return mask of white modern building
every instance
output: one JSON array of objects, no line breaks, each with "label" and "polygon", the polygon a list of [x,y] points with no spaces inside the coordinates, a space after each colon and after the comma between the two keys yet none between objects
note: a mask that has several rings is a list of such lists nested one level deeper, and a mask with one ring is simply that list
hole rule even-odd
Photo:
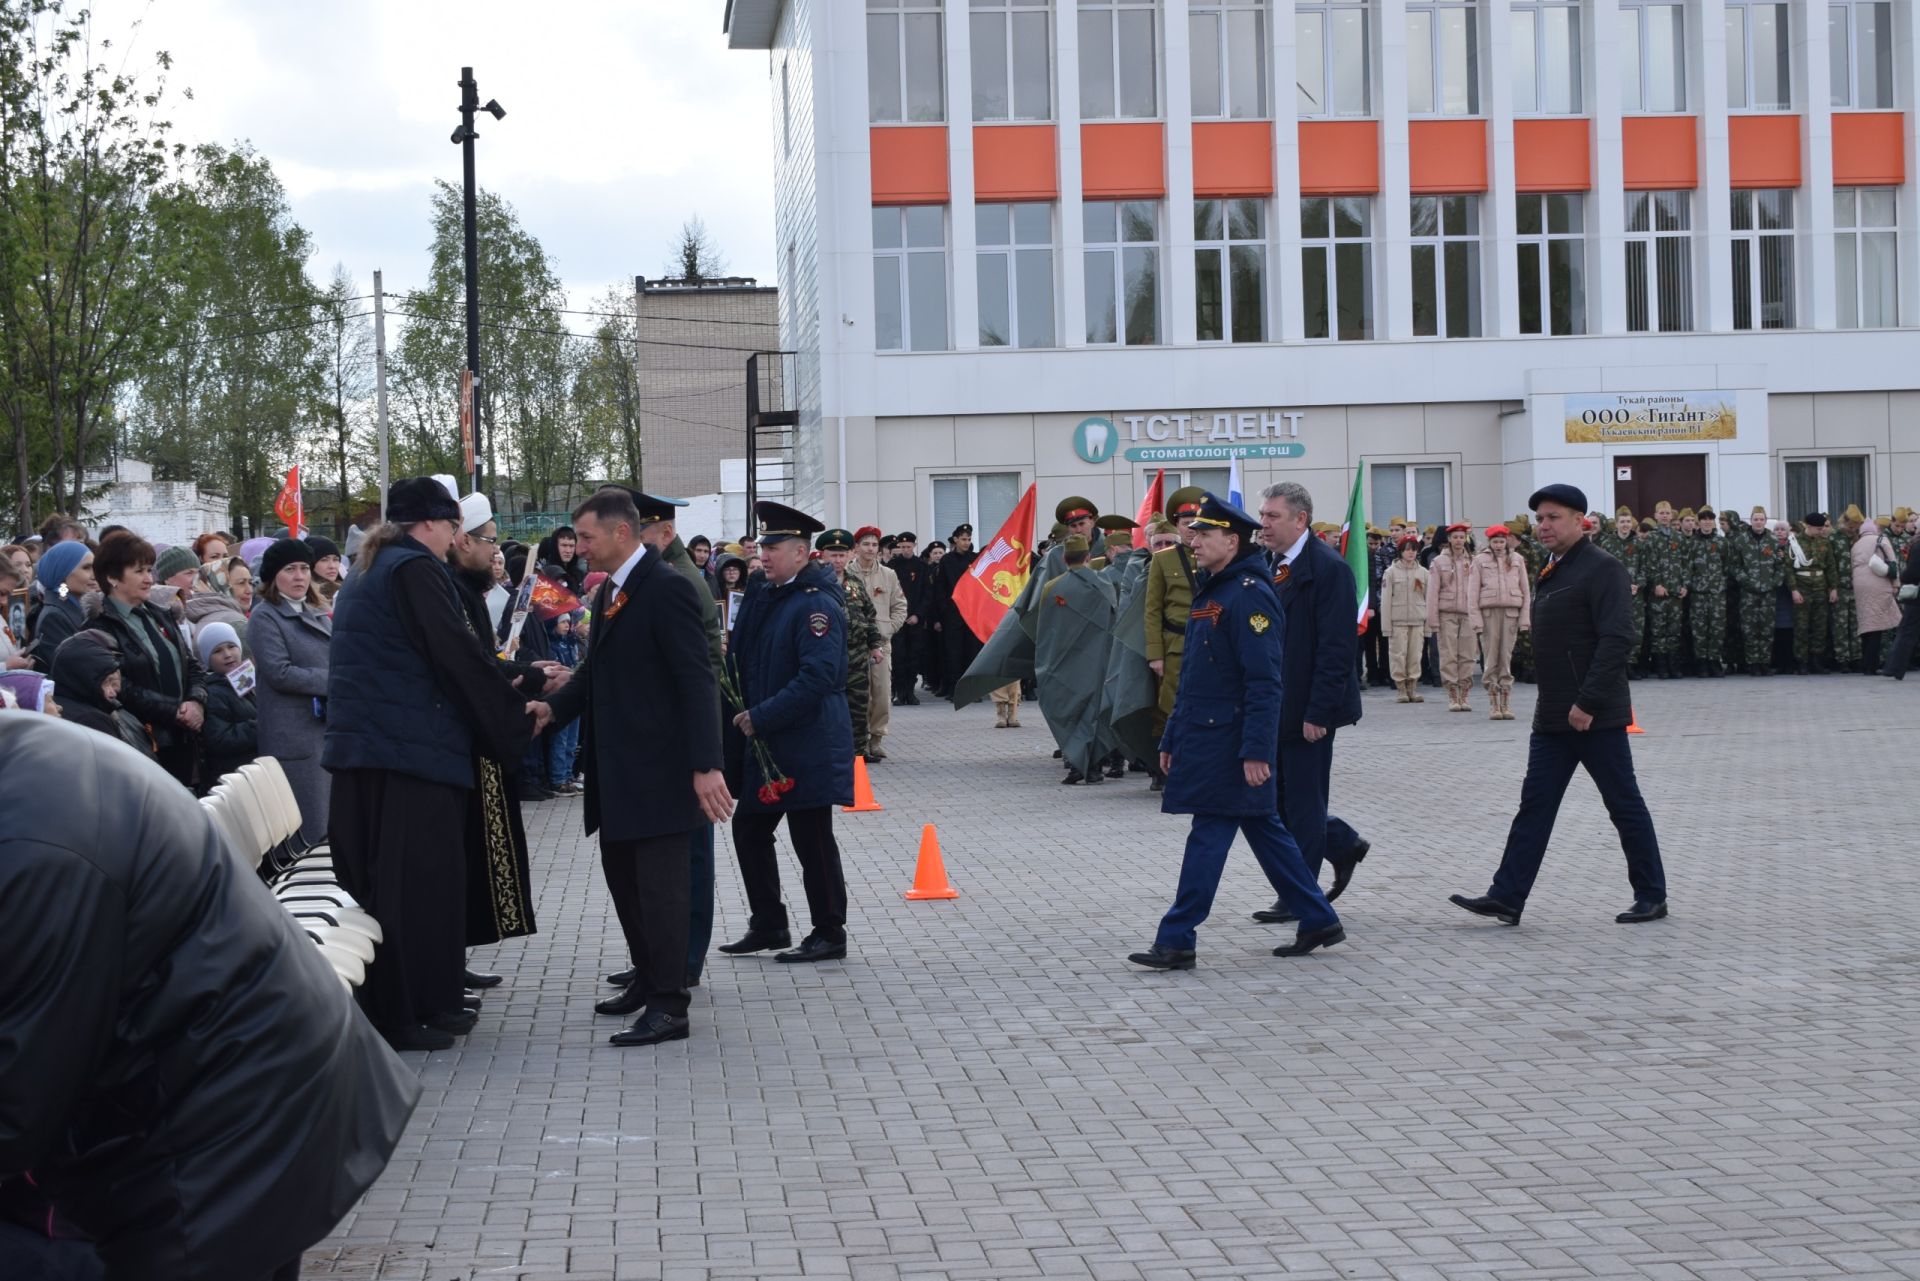
[{"label": "white modern building", "polygon": [[1915,4],[1852,0],[728,0],[724,27],[731,47],[767,51],[773,117],[782,345],[799,353],[800,499],[831,521],[944,534],[962,519],[991,528],[1034,481],[1045,512],[1070,493],[1131,515],[1156,468],[1174,482],[1218,483],[1237,452],[1250,489],[1283,477],[1307,483],[1323,511],[1340,511],[1359,465],[1372,519],[1496,521],[1548,479],[1581,484],[1594,507],[1765,503],[1774,513],[1920,503],[1920,232]]}]

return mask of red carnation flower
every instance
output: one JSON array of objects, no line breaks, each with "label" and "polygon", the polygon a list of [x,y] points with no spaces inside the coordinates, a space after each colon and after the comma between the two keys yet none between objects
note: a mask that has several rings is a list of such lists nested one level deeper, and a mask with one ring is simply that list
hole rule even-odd
[{"label": "red carnation flower", "polygon": [[763,804],[770,805],[777,802],[778,794],[772,784],[764,784],[757,790],[757,799]]},{"label": "red carnation flower", "polygon": [[779,780],[774,786],[779,794],[783,795],[792,791],[795,785],[795,781],[790,777]]}]

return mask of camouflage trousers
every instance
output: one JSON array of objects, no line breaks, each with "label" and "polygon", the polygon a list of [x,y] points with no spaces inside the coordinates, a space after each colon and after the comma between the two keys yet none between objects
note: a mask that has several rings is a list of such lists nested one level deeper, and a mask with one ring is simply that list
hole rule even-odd
[{"label": "camouflage trousers", "polygon": [[1703,663],[1721,663],[1727,620],[1727,603],[1725,595],[1695,592],[1688,599],[1691,633],[1696,661]]},{"label": "camouflage trousers", "polygon": [[1771,666],[1775,626],[1775,603],[1772,591],[1743,591],[1740,603],[1740,627],[1744,644],[1745,661],[1750,669]]},{"label": "camouflage trousers", "polygon": [[[1674,591],[1665,598],[1653,597],[1649,603],[1652,636],[1651,650],[1654,655],[1661,656],[1677,654],[1681,648],[1684,629],[1684,614],[1686,602]],[[1643,590],[1650,595],[1652,588]]]},{"label": "camouflage trousers", "polygon": [[1830,631],[1834,609],[1827,599],[1826,591],[1819,589],[1801,591],[1805,603],[1794,606],[1794,657],[1800,663],[1829,658],[1832,654]]},{"label": "camouflage trousers", "polygon": [[1836,665],[1850,668],[1859,666],[1862,656],[1861,640],[1859,635],[1856,597],[1850,589],[1841,589],[1838,603],[1832,605],[1832,651]]},{"label": "camouflage trousers", "polygon": [[1635,639],[1629,660],[1632,667],[1636,669],[1643,667],[1643,657],[1646,644],[1647,626],[1647,606],[1646,589],[1643,588],[1633,596],[1634,633]]},{"label": "camouflage trousers", "polygon": [[849,662],[846,695],[850,717],[855,755],[865,757],[869,749],[869,700],[871,684],[871,658],[867,652],[849,654]]}]

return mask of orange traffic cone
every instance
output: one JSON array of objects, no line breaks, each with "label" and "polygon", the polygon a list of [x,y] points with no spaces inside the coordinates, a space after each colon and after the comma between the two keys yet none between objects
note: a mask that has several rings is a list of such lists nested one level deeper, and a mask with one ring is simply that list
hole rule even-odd
[{"label": "orange traffic cone", "polygon": [[863,756],[856,756],[853,763],[854,804],[842,808],[845,813],[879,812],[884,809],[874,798],[868,775],[866,761]]},{"label": "orange traffic cone", "polygon": [[1626,730],[1627,734],[1644,734],[1646,731],[1637,724],[1637,715],[1630,706],[1630,723]]},{"label": "orange traffic cone", "polygon": [[954,899],[959,898],[959,893],[950,883],[945,869],[935,826],[927,823],[923,828],[913,888],[904,892],[903,897],[912,901]]}]

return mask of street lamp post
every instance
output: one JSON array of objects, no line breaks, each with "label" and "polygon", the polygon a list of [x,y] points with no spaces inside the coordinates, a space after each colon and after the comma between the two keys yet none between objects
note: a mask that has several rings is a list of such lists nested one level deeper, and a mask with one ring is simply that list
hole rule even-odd
[{"label": "street lamp post", "polygon": [[459,86],[462,91],[460,110],[462,122],[449,139],[462,147],[464,187],[463,221],[464,227],[465,325],[468,369],[472,375],[473,403],[471,407],[474,453],[471,484],[475,493],[482,489],[482,460],[484,456],[478,407],[480,391],[478,271],[476,197],[474,143],[478,136],[474,123],[476,111],[484,110],[499,121],[506,113],[497,100],[489,100],[481,107],[477,95],[477,84],[471,67],[463,67]]}]

